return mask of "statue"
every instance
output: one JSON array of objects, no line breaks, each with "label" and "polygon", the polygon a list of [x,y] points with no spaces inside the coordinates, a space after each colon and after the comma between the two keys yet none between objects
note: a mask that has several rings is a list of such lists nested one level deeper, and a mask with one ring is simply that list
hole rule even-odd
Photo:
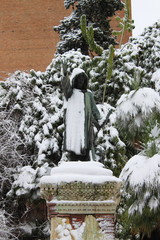
[{"label": "statue", "polygon": [[101,117],[98,109],[96,105],[91,91],[87,89],[88,85],[88,78],[86,74],[83,70],[79,68],[75,68],[72,73],[70,79],[65,80],[63,88],[65,97],[64,107],[65,111],[64,117],[65,121],[64,145],[64,151],[69,152],[69,161],[75,161],[79,160],[84,161],[95,160],[94,153],[94,148],[93,144],[94,140],[93,135],[93,121],[97,124]]}]

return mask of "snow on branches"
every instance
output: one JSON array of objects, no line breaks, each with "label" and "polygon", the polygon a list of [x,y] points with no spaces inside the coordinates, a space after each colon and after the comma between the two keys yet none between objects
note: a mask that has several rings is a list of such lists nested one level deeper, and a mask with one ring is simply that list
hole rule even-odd
[{"label": "snow on branches", "polygon": [[120,122],[119,125],[126,125],[127,123],[128,128],[133,130],[132,125],[135,125],[135,129],[137,127],[139,128],[144,123],[145,119],[150,117],[152,113],[156,113],[154,112],[160,113],[160,97],[158,92],[151,88],[141,88],[138,90],[133,90],[131,91],[127,94],[123,94],[119,100],[117,102],[117,106],[116,110],[117,116]]}]

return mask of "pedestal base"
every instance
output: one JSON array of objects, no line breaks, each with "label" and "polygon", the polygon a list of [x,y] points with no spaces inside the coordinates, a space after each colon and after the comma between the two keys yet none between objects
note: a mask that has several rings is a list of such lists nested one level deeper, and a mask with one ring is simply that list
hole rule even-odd
[{"label": "pedestal base", "polygon": [[102,164],[94,162],[78,162],[72,163],[64,163],[58,167],[53,169],[51,176],[41,178],[41,196],[47,200],[48,214],[49,218],[51,221],[51,240],[59,240],[57,239],[66,240],[115,240],[115,231],[114,229],[116,208],[120,200],[120,196],[121,180],[113,176],[111,171],[103,168]]}]

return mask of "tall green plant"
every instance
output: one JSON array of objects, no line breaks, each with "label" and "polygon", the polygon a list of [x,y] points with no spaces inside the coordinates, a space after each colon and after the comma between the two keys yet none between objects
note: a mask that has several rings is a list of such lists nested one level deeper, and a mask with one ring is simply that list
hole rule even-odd
[{"label": "tall green plant", "polygon": [[[95,53],[99,55],[103,55],[102,54],[104,50],[101,46],[97,44],[94,38],[94,31],[92,26],[87,27],[87,24],[86,17],[87,16],[83,15],[80,20],[80,24],[83,38],[85,39],[89,47],[90,51]],[[112,74],[113,67],[114,49],[113,45],[112,44],[109,46],[109,50],[107,62],[107,70],[106,77],[103,94],[103,104],[105,100],[106,90],[107,84],[111,78]]]},{"label": "tall green plant", "polygon": [[114,45],[110,45],[109,49],[109,53],[107,61],[107,70],[105,83],[104,87],[103,96],[103,104],[105,100],[106,90],[107,84],[110,80],[112,76],[113,67],[114,51],[115,50],[113,46]]},{"label": "tall green plant", "polygon": [[82,15],[80,21],[80,25],[82,33],[82,35],[89,47],[89,50],[91,53],[94,52],[99,55],[102,55],[103,50],[104,50],[101,46],[97,44],[94,38],[94,32],[93,27],[92,25],[88,27],[87,28],[86,15]]},{"label": "tall green plant", "polygon": [[121,36],[119,44],[119,47],[121,47],[125,32],[126,31],[127,31],[131,32],[134,27],[134,20],[131,20],[130,17],[130,7],[129,0],[125,0],[124,7],[124,17],[122,18],[118,16],[117,15],[115,19],[116,19],[118,23],[118,27],[122,30],[117,31],[115,30],[111,33],[116,36],[122,35]]}]

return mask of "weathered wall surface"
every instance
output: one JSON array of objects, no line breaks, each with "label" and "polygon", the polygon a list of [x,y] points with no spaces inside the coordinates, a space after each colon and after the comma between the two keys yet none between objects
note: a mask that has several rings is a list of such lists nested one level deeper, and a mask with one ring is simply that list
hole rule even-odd
[{"label": "weathered wall surface", "polygon": [[58,25],[60,20],[62,20],[64,16],[68,16],[71,12],[69,10],[65,10],[64,5],[64,0],[0,0],[0,79],[8,74],[13,72],[16,70],[28,70],[32,69],[44,71],[51,61],[54,56],[56,45],[59,39],[58,34],[53,31],[53,26]]}]

